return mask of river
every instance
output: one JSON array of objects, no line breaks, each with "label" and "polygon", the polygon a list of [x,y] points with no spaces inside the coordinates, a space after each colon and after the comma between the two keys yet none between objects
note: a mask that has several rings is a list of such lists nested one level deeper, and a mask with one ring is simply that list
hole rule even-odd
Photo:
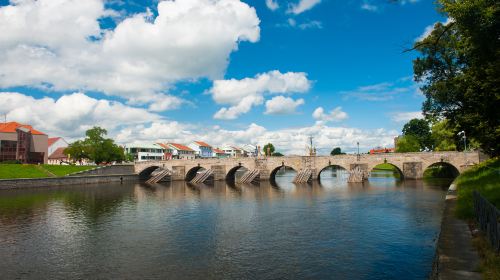
[{"label": "river", "polygon": [[167,183],[150,186],[138,183],[91,185],[54,188],[0,191],[0,279],[6,279],[426,279],[431,270],[444,202],[446,184],[421,181],[400,181],[382,171],[375,174],[365,184],[347,184],[344,177],[332,171],[322,173],[321,183],[298,185],[291,183],[293,176],[292,171],[279,174],[275,186],[266,181],[258,185],[230,186],[218,181],[213,185],[192,186],[183,182]]}]

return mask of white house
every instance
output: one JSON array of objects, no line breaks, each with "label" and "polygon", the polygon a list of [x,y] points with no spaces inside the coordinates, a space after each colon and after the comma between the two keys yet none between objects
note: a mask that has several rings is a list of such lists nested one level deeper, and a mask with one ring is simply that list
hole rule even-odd
[{"label": "white house", "polygon": [[68,161],[68,156],[64,154],[64,151],[69,145],[63,138],[59,137],[51,137],[53,138],[48,138],[48,159],[47,163],[50,164],[61,164],[65,162],[67,163]]},{"label": "white house", "polygon": [[258,150],[257,146],[255,146],[250,144],[246,144],[241,147],[241,149],[243,152],[244,156],[249,157],[257,157],[258,155]]},{"label": "white house", "polygon": [[134,160],[138,161],[159,160],[164,160],[164,155],[165,153],[164,148],[157,144],[144,144],[131,144],[125,146],[125,154],[131,154],[134,156]]},{"label": "white house", "polygon": [[208,144],[204,142],[200,141],[194,141],[188,145],[188,147],[195,151],[195,155],[198,157],[204,158],[208,158],[213,157],[213,147]]},{"label": "white house", "polygon": [[195,151],[188,147],[184,145],[176,143],[167,143],[168,146],[172,148],[172,157],[175,159],[195,159]]},{"label": "white house", "polygon": [[243,152],[240,148],[229,145],[225,145],[220,148],[222,150],[231,157],[236,158],[241,157],[243,156]]}]

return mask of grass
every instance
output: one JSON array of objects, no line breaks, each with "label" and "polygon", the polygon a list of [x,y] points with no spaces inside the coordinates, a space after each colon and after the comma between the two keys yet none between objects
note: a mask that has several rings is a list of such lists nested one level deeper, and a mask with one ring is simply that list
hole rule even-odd
[{"label": "grass", "polygon": [[500,279],[500,255],[495,253],[492,248],[490,244],[485,237],[481,234],[473,238],[473,244],[477,250],[479,255],[481,259],[480,264],[480,270],[483,276],[483,279],[488,280],[495,280]]},{"label": "grass", "polygon": [[396,167],[391,164],[387,163],[384,163],[380,164],[374,167],[374,169],[382,170],[393,171],[398,171]]},{"label": "grass", "polygon": [[457,208],[456,214],[459,218],[466,219],[471,219],[474,217],[473,208],[473,191],[476,190],[484,197],[499,209],[500,209],[500,158],[494,158],[477,165],[461,174],[455,181],[458,189]]},{"label": "grass", "polygon": [[95,166],[80,166],[58,165],[43,165],[21,164],[0,164],[0,179],[7,179],[30,178],[42,178],[51,177],[51,173],[57,176],[64,176],[71,173],[82,171],[90,169],[95,168]]}]

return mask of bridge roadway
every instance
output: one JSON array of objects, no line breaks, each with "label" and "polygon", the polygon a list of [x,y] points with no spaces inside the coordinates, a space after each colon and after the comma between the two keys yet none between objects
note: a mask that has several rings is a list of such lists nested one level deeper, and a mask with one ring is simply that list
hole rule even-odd
[{"label": "bridge roadway", "polygon": [[330,166],[338,166],[349,171],[353,170],[357,167],[365,172],[369,172],[377,165],[385,162],[391,164],[397,168],[405,179],[421,179],[425,169],[437,164],[447,165],[453,167],[459,173],[480,162],[479,152],[420,152],[416,153],[391,153],[368,155],[370,154],[325,156],[296,156],[274,157],[250,157],[219,159],[217,158],[185,160],[177,159],[165,161],[148,161],[135,163],[135,171],[141,178],[146,179],[150,177],[152,172],[158,168],[172,170],[171,180],[184,180],[189,181],[194,178],[201,168],[213,170],[213,180],[234,180],[235,172],[243,166],[246,170],[260,170],[260,180],[273,180],[276,173],[282,166],[290,167],[299,172],[306,169],[312,170],[312,178],[319,178],[321,171]]}]

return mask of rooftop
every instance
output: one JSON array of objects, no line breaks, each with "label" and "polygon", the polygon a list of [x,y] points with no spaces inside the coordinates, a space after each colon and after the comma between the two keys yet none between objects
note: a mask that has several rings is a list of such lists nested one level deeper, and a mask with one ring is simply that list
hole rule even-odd
[{"label": "rooftop", "polygon": [[65,147],[61,147],[57,149],[47,158],[52,159],[63,159],[67,158],[67,155],[64,154]]},{"label": "rooftop", "polygon": [[58,140],[62,138],[59,137],[55,137],[51,138],[48,138],[48,145],[49,147],[53,144]]},{"label": "rooftop", "polygon": [[193,151],[193,150],[186,146],[181,144],[175,143],[168,143],[169,145],[178,150],[189,151]]},{"label": "rooftop", "polygon": [[37,130],[33,129],[33,127],[29,125],[22,124],[15,122],[7,122],[5,123],[0,123],[0,132],[3,133],[15,133],[17,129],[22,128],[29,130],[33,135],[46,135],[46,134]]},{"label": "rooftop", "polygon": [[196,143],[198,145],[202,147],[207,147],[211,148],[212,147],[208,144],[204,142],[200,141],[194,141],[194,143]]}]

